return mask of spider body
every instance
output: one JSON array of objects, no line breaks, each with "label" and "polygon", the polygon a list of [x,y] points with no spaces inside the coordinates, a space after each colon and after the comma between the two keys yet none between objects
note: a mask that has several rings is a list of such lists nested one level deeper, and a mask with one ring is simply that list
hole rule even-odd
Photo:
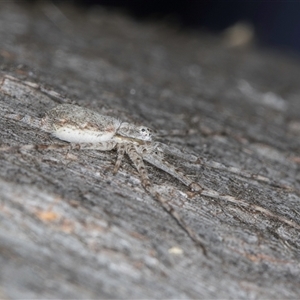
[{"label": "spider body", "polygon": [[141,141],[152,141],[152,130],[143,126],[136,126],[130,123],[124,122],[112,117],[99,114],[91,110],[74,105],[68,104],[62,104],[49,111],[43,119],[43,126],[44,130],[50,131],[54,136],[62,140],[73,143],[94,143],[110,141],[114,141],[118,142],[127,140],[128,141],[136,141],[137,143],[141,143]]},{"label": "spider body", "polygon": [[[152,141],[152,130],[144,126],[137,126],[131,123],[123,122],[118,119],[108,116],[99,114],[91,110],[76,105],[68,104],[60,104],[46,113],[44,118],[38,119],[28,116],[23,116],[11,114],[7,117],[14,119],[20,120],[28,124],[36,126],[45,131],[50,133],[55,137],[59,139],[71,143],[67,146],[43,145],[42,149],[59,149],[68,147],[72,149],[83,150],[87,149],[103,151],[117,150],[117,160],[114,168],[113,173],[116,174],[122,162],[124,155],[127,154],[138,171],[141,178],[142,184],[147,191],[152,186],[144,163],[146,161],[160,169],[170,174],[195,191],[202,191],[201,187],[170,164],[164,158],[164,151],[166,145]],[[172,154],[177,156],[177,152]],[[28,146],[23,148],[29,149]]]}]

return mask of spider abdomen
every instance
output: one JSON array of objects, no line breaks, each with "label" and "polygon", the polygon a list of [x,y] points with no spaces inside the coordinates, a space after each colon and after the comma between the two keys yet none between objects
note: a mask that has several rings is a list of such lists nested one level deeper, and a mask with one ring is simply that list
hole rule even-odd
[{"label": "spider abdomen", "polygon": [[59,128],[52,132],[52,135],[61,140],[73,143],[95,143],[107,141],[111,140],[112,138],[115,134],[114,132],[100,132],[92,130],[82,129],[68,126],[64,126]]},{"label": "spider abdomen", "polygon": [[48,112],[46,117],[48,122],[52,125],[52,134],[56,137],[67,142],[80,143],[97,143],[111,140],[116,133],[121,124],[121,121],[115,118],[99,114],[91,110],[77,106],[68,104],[64,104],[56,107]]}]

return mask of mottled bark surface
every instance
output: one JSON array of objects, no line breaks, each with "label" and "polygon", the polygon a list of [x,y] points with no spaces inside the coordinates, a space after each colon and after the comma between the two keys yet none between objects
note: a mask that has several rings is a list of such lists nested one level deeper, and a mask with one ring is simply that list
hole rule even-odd
[{"label": "mottled bark surface", "polygon": [[[50,143],[56,140],[40,129],[5,117],[9,112],[39,116],[59,102],[72,100],[82,106],[156,129],[162,141],[199,157],[197,163],[168,155],[167,160],[181,169],[205,188],[202,194],[193,193],[171,176],[148,165],[151,181],[186,223],[207,246],[207,258],[174,219],[141,186],[139,176],[127,158],[116,177],[112,173],[116,152],[80,151],[8,151],[0,153],[0,299],[45,298],[49,299],[136,298],[206,298],[266,299],[299,298],[300,254],[300,177],[299,173],[300,155],[300,61],[253,47],[227,48],[222,37],[187,33],[160,24],[136,22],[121,14],[108,12],[99,8],[83,12],[70,7],[57,7],[47,2],[30,8],[0,1],[0,57],[2,81],[0,95],[1,146]],[[16,77],[21,82],[4,80],[6,74]],[[24,85],[24,81],[34,82],[41,87]],[[63,95],[58,98],[53,91]]]}]

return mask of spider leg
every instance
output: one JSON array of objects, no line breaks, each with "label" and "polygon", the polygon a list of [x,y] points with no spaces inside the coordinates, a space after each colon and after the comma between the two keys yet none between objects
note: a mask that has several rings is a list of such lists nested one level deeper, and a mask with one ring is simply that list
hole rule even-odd
[{"label": "spider leg", "polygon": [[168,173],[179,180],[180,181],[184,184],[189,187],[194,191],[198,191],[198,192],[202,190],[201,186],[186,176],[181,172],[177,170],[176,169],[175,167],[154,153],[150,153],[143,155],[143,159],[160,169]]},{"label": "spider leg", "polygon": [[117,159],[113,172],[114,176],[118,171],[120,166],[123,158],[126,151],[126,149],[124,148],[126,148],[124,144],[118,144],[117,147],[117,155],[118,153]]},{"label": "spider leg", "polygon": [[105,142],[91,143],[70,143],[70,145],[71,149],[82,150],[90,150],[109,151],[113,149],[114,149],[117,144],[116,142],[112,141],[103,141]]},{"label": "spider leg", "polygon": [[18,151],[27,150],[29,151],[34,150],[41,151],[45,150],[45,151],[49,150],[53,150],[70,149],[70,145],[62,144],[40,144],[36,145],[32,144],[26,144],[28,145],[14,146],[0,146],[0,151],[4,151],[2,152],[9,151]]},{"label": "spider leg", "polygon": [[148,192],[151,186],[151,183],[149,179],[148,174],[145,167],[143,160],[143,158],[139,155],[134,147],[134,145],[128,145],[125,148],[127,154],[135,166],[138,171],[141,178],[141,180],[142,184]]},{"label": "spider leg", "polygon": [[50,133],[53,131],[51,126],[47,117],[41,118],[37,118],[27,115],[22,115],[13,113],[9,113],[5,115],[5,117],[13,120],[20,121],[31,126],[38,128],[46,132]]},{"label": "spider leg", "polygon": [[[207,255],[206,249],[204,244],[202,241],[196,234],[184,221],[170,203],[168,199],[163,197],[151,183],[149,179],[148,175],[143,162],[144,155],[138,153],[143,153],[145,148],[141,147],[138,149],[136,145],[130,144],[125,146],[126,152],[134,164],[138,171],[141,177],[142,183],[146,191],[148,191],[162,206],[175,220],[187,233],[192,240],[198,245],[202,248],[204,255]],[[183,177],[189,182],[185,181],[190,185],[194,184],[198,186],[197,184],[188,179],[189,178]],[[157,167],[161,169],[162,162],[158,160],[154,162],[158,162]],[[173,166],[169,165],[168,167],[175,170]],[[155,165],[152,160],[146,160]],[[169,173],[166,168],[162,169]],[[173,171],[171,175],[175,176]],[[142,152],[138,152],[137,149],[141,151]],[[151,153],[149,156],[151,157]]]},{"label": "spider leg", "polygon": [[157,201],[161,203],[162,207],[170,214],[181,227],[181,228],[185,230],[188,235],[197,245],[201,247],[204,255],[207,256],[207,251],[204,243],[203,240],[199,237],[197,235],[184,221],[181,217],[169,202],[169,200],[163,197],[159,192],[155,191],[153,191],[152,195],[154,196]]},{"label": "spider leg", "polygon": [[178,157],[191,162],[194,162],[198,160],[198,157],[195,155],[188,153],[186,153],[179,149],[173,146],[164,144],[160,142],[156,142],[155,144],[157,148],[158,148],[164,152],[165,153]]},{"label": "spider leg", "polygon": [[116,146],[116,142],[106,141],[108,142],[94,143],[80,143],[58,144],[45,144],[31,145],[33,144],[18,146],[2,146],[0,147],[0,151],[7,151],[34,150],[42,151],[53,150],[65,150],[63,149],[72,150],[92,150],[107,151],[111,150]]}]

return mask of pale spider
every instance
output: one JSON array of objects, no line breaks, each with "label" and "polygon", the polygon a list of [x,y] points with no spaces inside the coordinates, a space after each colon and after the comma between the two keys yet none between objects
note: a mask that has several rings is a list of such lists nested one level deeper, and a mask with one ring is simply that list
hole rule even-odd
[{"label": "pale spider", "polygon": [[61,104],[47,112],[45,117],[40,119],[29,116],[22,116],[15,114],[10,114],[6,116],[40,128],[59,139],[70,143],[70,145],[60,145],[56,144],[48,145],[29,145],[18,148],[31,149],[31,148],[50,149],[59,149],[63,148],[76,149],[90,149],[104,151],[108,151],[117,148],[117,158],[113,173],[116,174],[120,166],[125,153],[127,154],[140,174],[142,184],[147,191],[151,185],[143,160],[172,175],[194,191],[202,191],[201,187],[170,164],[163,158],[165,149],[171,154],[178,155],[179,151],[173,151],[164,144],[157,142],[152,142],[152,130],[144,126],[137,126],[126,122],[122,122],[115,118],[99,114],[86,108],[70,104]]}]

